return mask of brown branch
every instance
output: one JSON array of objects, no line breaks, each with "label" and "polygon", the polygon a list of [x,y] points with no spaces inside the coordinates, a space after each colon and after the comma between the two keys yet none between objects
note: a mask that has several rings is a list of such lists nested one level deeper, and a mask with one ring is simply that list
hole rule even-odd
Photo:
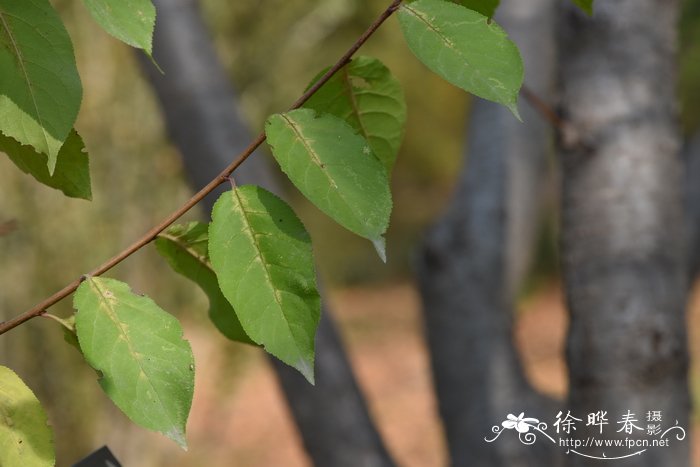
[{"label": "brown branch", "polygon": [[523,97],[557,132],[562,133],[566,127],[566,123],[556,111],[535,92],[525,85],[522,85],[520,92]]},{"label": "brown branch", "polygon": [[[227,181],[232,173],[266,140],[265,134],[261,133],[238,155],[236,159],[202,189],[195,194],[182,206],[128,247],[89,273],[88,276],[98,276],[103,274],[155,239],[157,235],[177,220],[221,184]],[[398,8],[403,0],[394,0],[390,4],[334,65],[290,107],[290,110],[299,108],[314,94],[336,73],[349,62],[352,57],[357,51]],[[86,276],[82,276],[67,285],[29,310],[10,320],[0,323],[0,335],[36,317],[43,315],[49,307],[55,304],[75,291]]]}]

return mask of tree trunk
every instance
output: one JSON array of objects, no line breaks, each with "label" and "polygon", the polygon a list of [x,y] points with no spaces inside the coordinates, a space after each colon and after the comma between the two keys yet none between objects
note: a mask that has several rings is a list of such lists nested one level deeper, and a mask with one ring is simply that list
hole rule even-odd
[{"label": "tree trunk", "polygon": [[[188,177],[194,186],[202,186],[215,176],[251,139],[249,130],[236,111],[236,96],[215,53],[195,0],[156,0],[158,22],[155,33],[154,56],[166,74],[159,74],[150,62],[142,58],[143,67],[160,100],[169,132],[182,154]],[[316,340],[316,386],[311,386],[293,370],[273,359],[275,369],[302,435],[306,449],[315,464],[320,466],[341,467],[389,466],[393,464],[371,420],[328,310],[324,308]],[[238,183],[255,183],[277,193],[281,191],[263,157],[258,153],[247,160],[235,174]],[[214,198],[209,197],[203,204],[210,210]]]},{"label": "tree trunk", "polygon": [[686,144],[683,151],[685,172],[685,201],[687,225],[687,243],[689,263],[689,286],[691,288],[700,271],[700,130]]},{"label": "tree trunk", "polygon": [[[585,425],[587,414],[601,410],[607,411],[610,425],[606,426],[603,437],[647,439],[647,411],[662,411],[664,428],[677,422],[686,429],[689,421],[688,362],[684,314],[687,274],[683,248],[684,242],[681,165],[676,117],[676,32],[680,1],[674,0],[612,0],[596,2],[592,19],[571,8],[565,8],[559,22],[562,28],[561,57],[563,111],[572,131],[561,153],[563,168],[562,254],[570,324],[567,353],[570,386],[569,409]],[[649,449],[634,460],[634,466],[688,466],[688,441],[682,442],[669,433],[670,447]],[[617,422],[630,411],[643,429],[628,435]],[[592,465],[596,462],[572,454],[566,458],[571,466]],[[635,452],[627,449],[608,450],[604,453],[609,457]],[[600,432],[579,427],[577,438]]]},{"label": "tree trunk", "polygon": [[[471,114],[467,149],[468,161],[460,175],[456,192],[447,212],[427,236],[418,267],[418,272],[434,377],[441,415],[445,426],[452,465],[478,467],[556,465],[555,450],[541,443],[526,447],[515,437],[504,436],[490,445],[483,438],[491,434],[490,428],[501,423],[509,413],[518,414],[524,411],[531,416],[553,412],[554,404],[534,392],[527,382],[514,347],[512,333],[513,303],[520,280],[529,263],[527,251],[531,250],[539,222],[540,191],[546,171],[546,158],[551,148],[549,128],[531,107],[521,104],[524,125],[518,122],[505,108],[476,98]],[[526,84],[544,98],[551,97],[555,74],[554,0],[508,0],[501,3],[497,19],[521,49],[527,70]]]}]

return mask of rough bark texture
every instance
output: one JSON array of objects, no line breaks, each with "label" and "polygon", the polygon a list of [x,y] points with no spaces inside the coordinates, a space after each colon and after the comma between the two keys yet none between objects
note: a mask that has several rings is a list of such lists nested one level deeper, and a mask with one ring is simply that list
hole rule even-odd
[{"label": "rough bark texture", "polygon": [[[570,410],[585,422],[586,414],[606,409],[610,421],[605,437],[649,438],[645,431],[617,432],[622,426],[615,423],[629,410],[636,415],[637,425],[646,428],[648,411],[663,411],[663,426],[688,426],[690,409],[687,382],[688,361],[684,315],[687,271],[684,256],[681,162],[676,124],[675,65],[677,19],[680,1],[672,0],[597,0],[592,19],[566,7],[558,23],[562,26],[561,61],[564,113],[576,135],[561,154],[564,169],[562,253],[570,321],[567,356],[570,372]],[[688,466],[689,440],[678,441],[670,434],[670,447],[650,449],[627,465],[639,466]],[[582,457],[567,456],[569,466],[599,465]],[[633,450],[604,450],[607,456],[630,454]],[[576,437],[586,437],[587,431],[580,426]]]},{"label": "rough bark texture", "polygon": [[[194,186],[202,186],[217,174],[250,140],[250,132],[236,111],[236,96],[216,55],[205,27],[202,22],[197,2],[193,0],[155,0],[158,16],[155,38],[154,56],[166,74],[161,76],[147,60],[143,60],[145,71],[159,98],[170,134],[183,156],[189,178]],[[311,386],[293,370],[274,359],[274,366],[302,435],[306,449],[315,465],[332,467],[389,466],[393,464],[371,420],[328,310],[324,308],[316,342],[316,386]],[[238,183],[256,183],[280,194],[280,189],[260,154],[250,157],[234,175]],[[204,201],[205,207],[211,208],[212,197]]]},{"label": "rough bark texture", "polygon": [[[477,99],[473,106],[468,134],[467,162],[460,175],[456,192],[446,214],[428,234],[419,263],[419,278],[433,371],[441,415],[445,425],[452,465],[479,467],[556,465],[554,450],[541,443],[531,446],[523,446],[516,437],[506,433],[491,445],[484,441],[493,425],[500,425],[508,413],[544,417],[553,411],[553,403],[536,394],[527,382],[513,344],[512,329],[514,293],[528,262],[528,255],[522,252],[531,250],[537,226],[539,199],[550,143],[548,125],[526,104],[520,105],[525,124],[521,124],[503,107]],[[527,69],[526,83],[543,98],[551,97],[555,74],[554,2],[550,0],[508,0],[501,3],[497,18],[521,49]]]}]

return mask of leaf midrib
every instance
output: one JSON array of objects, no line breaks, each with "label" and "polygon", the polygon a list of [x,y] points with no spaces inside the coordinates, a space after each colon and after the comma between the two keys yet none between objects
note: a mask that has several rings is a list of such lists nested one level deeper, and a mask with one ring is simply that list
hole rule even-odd
[{"label": "leaf midrib", "polygon": [[470,61],[455,45],[443,32],[431,23],[421,14],[406,4],[403,4],[401,8],[410,12],[413,16],[421,21],[441,39],[449,49],[455,52],[459,57],[463,59],[464,63],[469,66],[477,77],[478,80],[489,88],[493,92],[497,93],[497,87],[491,86],[489,80],[482,77],[482,74]]},{"label": "leaf midrib", "polygon": [[307,139],[298,127],[293,120],[292,120],[285,114],[279,114],[288,123],[292,130],[316,164],[317,164],[322,173],[326,176],[331,186],[333,187],[338,199],[343,202],[348,211],[352,213],[354,219],[362,224],[362,218],[354,211],[352,204],[347,201],[343,195],[343,191],[338,189],[339,188],[333,179],[325,168],[325,164],[322,163],[314,149],[308,144]]},{"label": "leaf midrib", "polygon": [[232,191],[238,203],[246,227],[245,231],[254,246],[256,256],[260,261],[265,273],[265,278],[267,283],[272,290],[274,298],[285,324],[299,355],[304,355],[297,343],[290,323],[286,315],[278,293],[278,288],[274,286],[271,274],[257,239],[241,197],[238,188],[234,188]]},{"label": "leaf midrib", "polygon": [[355,115],[358,122],[359,127],[360,131],[365,138],[369,144],[370,137],[369,133],[365,127],[363,119],[359,109],[355,93],[350,78],[349,69],[348,71],[349,66],[343,67],[343,74],[341,79],[343,86],[346,91],[348,98],[350,102],[351,110]]},{"label": "leaf midrib", "polygon": [[157,236],[173,243],[174,245],[190,255],[201,265],[213,273],[215,273],[208,258],[198,253],[192,248],[188,246],[196,243],[202,242],[205,240],[200,240],[196,242],[191,242],[188,244],[184,243],[181,238],[172,236],[166,233],[162,233]]},{"label": "leaf midrib", "polygon": [[23,55],[17,43],[10,27],[5,17],[7,13],[0,9],[0,21],[8,36],[12,44],[13,49],[17,56],[22,72],[24,76],[36,115],[39,120],[39,125],[41,128],[43,138],[46,145],[49,161],[51,160],[51,149],[38,105],[31,85],[31,81],[27,72]]},{"label": "leaf midrib", "polygon": [[[100,303],[106,305],[107,314],[111,321],[117,326],[127,343],[129,350],[137,364],[142,374],[147,375],[147,373],[142,365],[141,359],[137,357],[138,353],[132,348],[132,343],[128,334],[116,316],[116,311],[112,307],[107,296],[104,294],[102,289],[96,281],[90,280],[91,286],[94,286],[101,299]],[[154,386],[149,377],[146,377],[146,382],[157,396],[157,400],[162,412],[167,418],[172,426],[177,426],[178,424],[172,420],[167,409],[165,407],[158,390]]]}]

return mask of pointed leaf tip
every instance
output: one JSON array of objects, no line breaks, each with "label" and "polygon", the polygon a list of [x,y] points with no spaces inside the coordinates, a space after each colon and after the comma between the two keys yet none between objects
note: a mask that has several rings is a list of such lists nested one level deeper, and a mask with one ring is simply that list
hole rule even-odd
[{"label": "pointed leaf tip", "polygon": [[275,195],[257,186],[242,186],[222,194],[214,205],[209,232],[209,256],[223,294],[233,307],[246,334],[255,342],[264,346],[266,351],[301,372],[311,383],[314,379],[313,372],[316,331],[320,317],[320,298],[316,288],[316,277],[310,238],[303,225],[289,206]]},{"label": "pointed leaf tip", "polygon": [[108,33],[119,40],[133,47],[143,49],[152,62],[156,64],[152,57],[152,40],[155,24],[156,10],[151,0],[83,0],[94,20]]},{"label": "pointed leaf tip", "polygon": [[384,237],[379,237],[376,239],[371,240],[374,247],[378,255],[384,264],[387,262],[386,249],[386,241]]},{"label": "pointed leaf tip", "polygon": [[349,124],[334,115],[324,114],[317,115],[313,109],[299,109],[281,114],[271,115],[266,124],[266,134],[274,156],[282,169],[298,189],[317,207],[345,228],[367,239],[374,239],[384,234],[388,226],[392,207],[391,195],[388,176],[385,167],[374,154],[367,140],[355,132]]},{"label": "pointed leaf tip", "polygon": [[418,0],[410,3],[403,3],[399,9],[398,16],[403,34],[410,49],[423,64],[447,81],[458,87],[479,97],[508,106],[516,98],[523,81],[524,72],[522,60],[517,47],[508,37],[502,28],[482,14],[459,5],[441,0]]},{"label": "pointed leaf tip", "polygon": [[519,112],[518,105],[517,101],[514,101],[511,103],[506,104],[506,106],[510,111],[516,119],[522,123],[523,121],[521,116]]},{"label": "pointed leaf tip", "polygon": [[315,385],[315,380],[314,361],[300,360],[295,366],[298,370],[311,385]]},{"label": "pointed leaf tip", "polygon": [[75,323],[80,348],[88,363],[102,375],[99,384],[112,401],[135,423],[168,436],[181,446],[185,447],[185,428],[192,400],[194,385],[194,360],[189,343],[183,339],[183,332],[178,320],[160,308],[150,298],[134,294],[127,284],[113,279],[89,277],[79,287],[74,295]]}]

